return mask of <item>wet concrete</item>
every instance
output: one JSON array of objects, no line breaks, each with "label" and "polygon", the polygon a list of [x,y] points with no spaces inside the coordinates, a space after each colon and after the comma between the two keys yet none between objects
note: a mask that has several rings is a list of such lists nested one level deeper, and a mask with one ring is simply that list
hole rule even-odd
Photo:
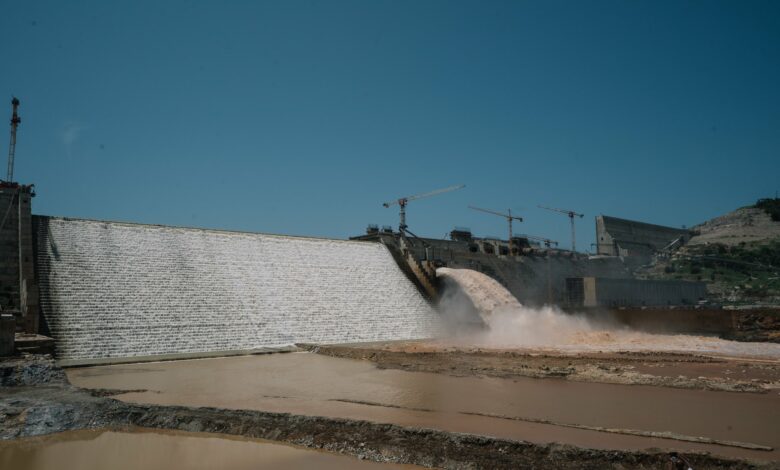
[{"label": "wet concrete", "polygon": [[[279,411],[318,416],[350,418],[515,439],[538,443],[559,442],[597,449],[642,449],[653,448],[708,451],[718,455],[765,460],[780,460],[780,396],[776,392],[762,395],[549,380],[461,377],[394,370],[380,370],[368,362],[334,358],[306,353],[289,354],[70,369],[67,375],[74,385],[90,388],[135,390],[144,389],[148,391],[116,395],[120,399],[129,402]],[[772,451],[751,450],[735,447],[600,432],[541,423],[498,418],[485,414],[597,427],[673,433],[772,446]]]},{"label": "wet concrete", "polygon": [[370,470],[416,468],[421,467],[363,461],[351,457],[262,440],[204,433],[193,433],[136,428],[125,430],[97,430],[72,431],[45,436],[7,441],[0,441],[0,469],[37,470],[77,468],[81,470],[127,469],[162,470],[189,470],[221,468],[235,470],[292,468],[311,469],[361,469]]}]

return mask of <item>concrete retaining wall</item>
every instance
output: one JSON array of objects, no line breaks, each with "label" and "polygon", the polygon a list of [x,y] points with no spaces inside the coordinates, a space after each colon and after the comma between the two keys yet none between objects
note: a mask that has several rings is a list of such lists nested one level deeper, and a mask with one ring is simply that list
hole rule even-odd
[{"label": "concrete retaining wall", "polygon": [[707,295],[706,284],[702,282],[696,282],[676,280],[650,280],[586,277],[582,278],[567,279],[567,286],[576,292],[568,292],[569,306],[602,307],[680,306],[685,305],[690,306],[695,305]]},{"label": "concrete retaining wall", "polygon": [[71,219],[36,216],[34,220],[37,244],[36,258],[42,312],[49,332],[55,339],[59,359],[71,360],[242,350],[304,342],[326,343],[421,338],[437,332],[437,315],[397,266],[385,247],[380,244]]},{"label": "concrete retaining wall", "polygon": [[681,237],[686,241],[690,238],[691,232],[685,229],[680,229],[601,215],[596,217],[596,227],[597,253],[601,255],[616,256],[631,256],[648,257],[664,248],[676,239]]}]

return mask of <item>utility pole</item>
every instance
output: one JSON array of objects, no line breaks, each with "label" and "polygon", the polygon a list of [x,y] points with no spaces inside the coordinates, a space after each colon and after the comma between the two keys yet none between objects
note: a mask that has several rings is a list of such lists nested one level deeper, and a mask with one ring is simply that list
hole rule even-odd
[{"label": "utility pole", "polygon": [[16,97],[12,97],[12,106],[11,131],[8,160],[7,177],[6,181],[10,183],[13,182],[14,161],[16,141],[16,136],[17,128],[21,121],[20,117],[18,115],[18,107],[20,102]]},{"label": "utility pole", "polygon": [[571,210],[559,209],[539,205],[538,207],[544,209],[565,214],[570,218],[572,239],[572,252],[576,252],[575,226],[574,219],[576,217],[584,218],[584,215]]}]

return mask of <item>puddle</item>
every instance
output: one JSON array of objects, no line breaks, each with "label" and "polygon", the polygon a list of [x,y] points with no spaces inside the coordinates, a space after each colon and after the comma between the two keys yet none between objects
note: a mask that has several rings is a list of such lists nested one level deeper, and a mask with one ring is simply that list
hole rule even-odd
[{"label": "puddle", "polygon": [[208,470],[215,469],[244,470],[292,468],[308,469],[357,470],[409,469],[421,467],[363,461],[356,458],[267,441],[211,434],[139,429],[118,431],[74,431],[39,437],[0,442],[0,468],[18,470],[59,470],[63,469],[100,470],[110,469],[115,470]]}]

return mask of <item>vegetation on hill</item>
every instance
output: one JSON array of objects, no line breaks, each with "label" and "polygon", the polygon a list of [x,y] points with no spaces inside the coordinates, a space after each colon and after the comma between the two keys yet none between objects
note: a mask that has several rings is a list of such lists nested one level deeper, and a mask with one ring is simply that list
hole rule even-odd
[{"label": "vegetation on hill", "polygon": [[780,221],[780,198],[767,198],[763,199],[759,199],[753,207],[763,210],[768,213],[773,221]]},{"label": "vegetation on hill", "polygon": [[[780,305],[780,223],[780,198],[759,199],[755,205],[737,210],[711,220],[697,226],[697,235],[669,257],[659,257],[650,265],[640,269],[636,274],[640,277],[655,279],[674,279],[706,282],[711,299],[725,305]],[[769,218],[760,212],[765,212]]]},{"label": "vegetation on hill", "polygon": [[652,278],[690,280],[707,282],[709,291],[714,299],[725,304],[766,303],[780,303],[780,239],[762,242],[744,243],[732,246],[717,243],[684,247],[669,259],[658,263],[655,268],[644,274]]}]

